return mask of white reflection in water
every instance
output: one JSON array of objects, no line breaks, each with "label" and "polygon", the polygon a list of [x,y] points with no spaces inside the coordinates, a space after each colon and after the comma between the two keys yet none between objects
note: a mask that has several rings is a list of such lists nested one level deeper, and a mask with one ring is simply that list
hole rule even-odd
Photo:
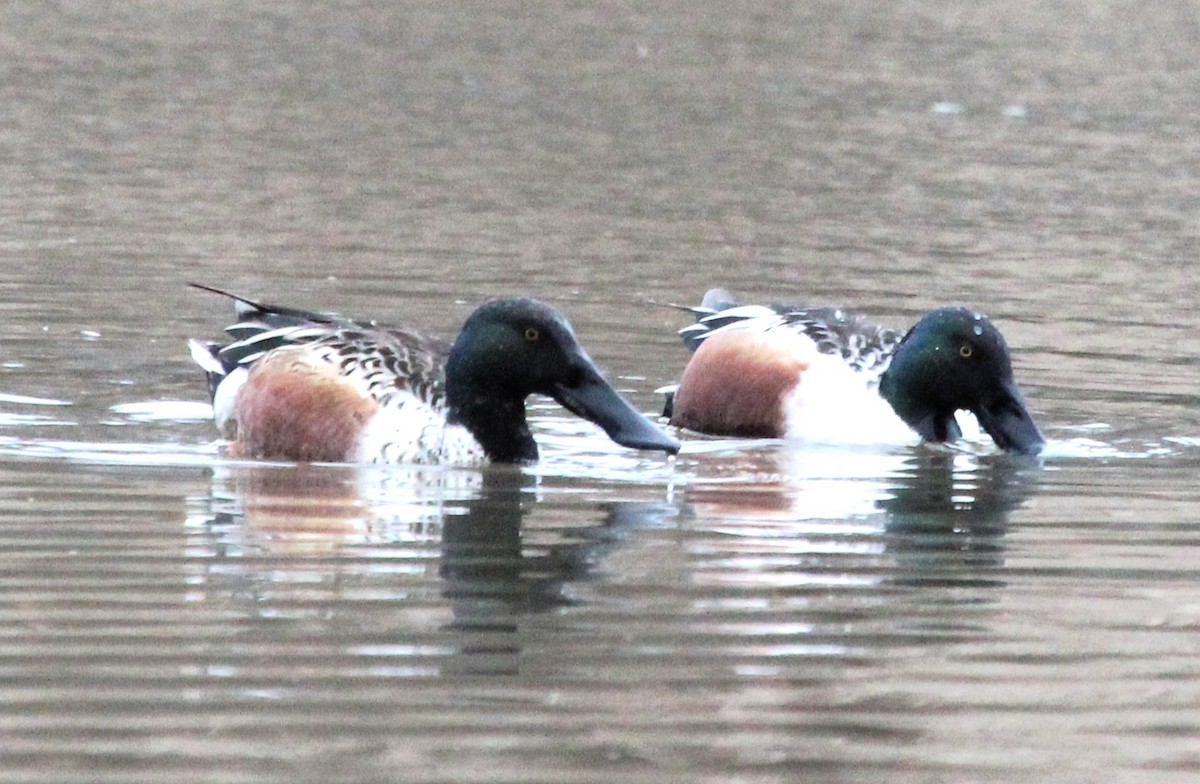
[{"label": "white reflection in water", "polygon": [[1035,490],[1043,469],[1037,459],[927,446],[916,450],[880,451],[788,446],[743,456],[744,483],[710,484],[697,480],[688,487],[686,508],[695,525],[721,537],[703,539],[689,548],[698,562],[692,578],[701,585],[798,590],[820,588],[836,591],[869,588],[899,580],[973,582],[1001,563],[1007,519]]},{"label": "white reflection in water", "polygon": [[465,503],[478,496],[483,477],[478,470],[428,466],[340,466],[233,463],[214,466],[212,475],[211,510],[225,522],[222,544],[229,548],[300,554],[337,553],[344,547],[388,543],[387,557],[405,559],[407,554],[391,545],[407,543],[426,545],[439,541],[444,516],[463,513]]},{"label": "white reflection in water", "polygon": [[161,422],[168,421],[187,422],[212,420],[212,408],[210,404],[197,401],[184,401],[156,400],[154,401],[133,402],[111,406],[109,410],[116,414],[126,417],[132,422]]},{"label": "white reflection in water", "polygon": [[32,405],[35,406],[55,406],[55,407],[72,405],[69,401],[12,394],[0,392],[0,404]]},{"label": "white reflection in water", "polygon": [[[0,411],[0,427],[61,426],[72,426],[76,423],[50,414],[6,411]],[[69,401],[5,393],[0,392],[0,405],[7,405],[27,407],[47,407],[58,408],[67,407],[73,405]]]}]

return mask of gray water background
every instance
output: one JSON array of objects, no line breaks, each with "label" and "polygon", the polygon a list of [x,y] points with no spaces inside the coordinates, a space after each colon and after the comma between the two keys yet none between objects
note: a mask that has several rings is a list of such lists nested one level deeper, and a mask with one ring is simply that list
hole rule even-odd
[{"label": "gray water background", "polygon": [[[1194,246],[1200,229],[1200,10],[1185,2],[701,4],[34,2],[0,6],[0,719],[0,781],[1192,782],[1200,770],[1200,603],[1197,599],[1198,351]],[[248,466],[223,461],[184,338],[214,338],[231,317],[226,302],[184,287],[191,279],[294,305],[414,324],[451,336],[475,303],[499,293],[532,293],[563,308],[591,353],[643,411],[659,405],[653,389],[676,378],[687,356],[674,334],[687,317],[651,302],[695,303],[709,285],[728,285],[748,299],[849,305],[900,327],[935,305],[964,301],[992,315],[1012,346],[1018,379],[1052,446],[1043,463],[924,449],[882,453],[692,439],[678,462],[620,451],[548,403],[534,403],[543,463],[519,473]]]}]

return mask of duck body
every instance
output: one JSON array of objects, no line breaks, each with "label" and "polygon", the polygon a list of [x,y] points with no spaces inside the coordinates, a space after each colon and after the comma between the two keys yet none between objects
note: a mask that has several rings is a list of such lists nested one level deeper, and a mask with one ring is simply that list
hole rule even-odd
[{"label": "duck body", "polygon": [[535,461],[539,453],[525,418],[525,397],[534,393],[550,395],[571,411],[600,425],[615,442],[634,448],[676,452],[680,445],[636,411],[608,384],[578,342],[568,322],[552,308],[533,299],[516,298],[491,300],[474,311],[453,343],[409,329],[261,303],[204,286],[196,286],[234,299],[238,322],[226,330],[234,340],[225,344],[190,341],[192,358],[207,372],[215,421],[234,456],[316,462],[383,462],[472,464]]},{"label": "duck body", "polygon": [[1010,356],[1001,334],[984,315],[965,308],[943,308],[928,314],[906,332],[883,328],[843,309],[778,306],[738,306],[724,290],[713,290],[693,309],[698,321],[680,332],[693,354],[667,406],[672,425],[718,435],[790,438],[824,443],[909,444],[919,441],[953,441],[962,435],[955,412],[970,411],[1002,450],[1034,454],[1045,442],[1030,417],[1012,375]]}]

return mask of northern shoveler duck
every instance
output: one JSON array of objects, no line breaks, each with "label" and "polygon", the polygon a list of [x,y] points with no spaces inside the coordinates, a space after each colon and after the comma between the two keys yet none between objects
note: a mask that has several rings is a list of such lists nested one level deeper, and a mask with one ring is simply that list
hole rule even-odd
[{"label": "northern shoveler duck", "polygon": [[778,306],[739,306],[725,290],[709,290],[700,307],[686,308],[696,314],[697,322],[679,332],[693,353],[679,383],[669,395],[666,415],[674,425],[706,433],[747,437],[785,437],[824,442],[887,443],[906,440],[951,441],[962,437],[956,411],[969,410],[1001,450],[1025,454],[1040,453],[1045,441],[1028,412],[1013,377],[1009,351],[999,330],[982,313],[954,306],[930,312],[905,333],[882,328],[838,308],[798,308]]},{"label": "northern shoveler duck", "polygon": [[526,421],[525,398],[534,393],[549,395],[570,411],[599,425],[615,443],[632,448],[678,452],[679,445],[624,400],[606,381],[576,339],[570,324],[553,308],[531,299],[505,298],[488,301],[471,314],[454,344],[410,330],[260,303],[218,289],[191,284],[234,299],[238,322],[226,330],[235,340],[225,345],[190,340],[191,357],[207,372],[216,423],[236,456],[322,462],[403,462],[436,463],[526,462],[536,460],[539,452]]}]

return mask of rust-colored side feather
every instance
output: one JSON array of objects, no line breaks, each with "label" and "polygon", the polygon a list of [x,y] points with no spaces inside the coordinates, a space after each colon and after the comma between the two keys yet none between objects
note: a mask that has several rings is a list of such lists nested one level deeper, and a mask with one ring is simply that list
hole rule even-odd
[{"label": "rust-colored side feather", "polygon": [[782,437],[785,433],[784,399],[796,386],[808,365],[786,344],[787,338],[765,333],[731,331],[714,334],[700,344],[684,371],[675,395],[672,424],[705,433],[743,437]]},{"label": "rust-colored side feather", "polygon": [[304,351],[283,349],[271,353],[255,364],[238,394],[236,405],[238,439],[230,451],[241,457],[323,462],[355,461],[359,436],[366,423],[379,410],[379,404],[362,394],[352,383],[341,377],[330,364],[312,360]]}]

